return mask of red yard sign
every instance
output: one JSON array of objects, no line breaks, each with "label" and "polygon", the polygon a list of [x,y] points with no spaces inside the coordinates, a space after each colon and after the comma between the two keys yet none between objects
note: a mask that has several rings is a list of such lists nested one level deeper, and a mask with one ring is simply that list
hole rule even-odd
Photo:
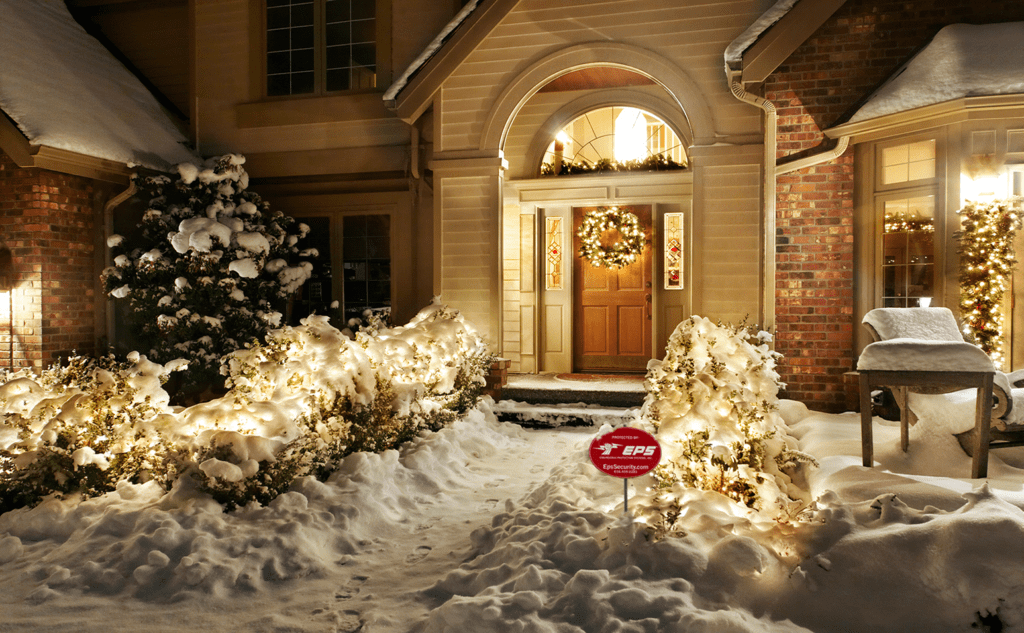
[{"label": "red yard sign", "polygon": [[641,476],[657,466],[661,457],[660,445],[652,435],[640,429],[621,427],[594,439],[590,447],[590,458],[594,465],[605,474],[625,479]]}]

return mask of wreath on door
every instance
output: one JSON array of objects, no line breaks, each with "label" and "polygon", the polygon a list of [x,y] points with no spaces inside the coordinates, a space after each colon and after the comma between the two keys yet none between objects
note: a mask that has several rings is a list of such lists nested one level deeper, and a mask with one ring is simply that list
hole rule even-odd
[{"label": "wreath on door", "polygon": [[592,266],[613,269],[621,268],[635,262],[644,249],[646,238],[637,216],[628,210],[615,207],[601,207],[585,214],[577,233],[581,241],[579,255],[590,262]]}]

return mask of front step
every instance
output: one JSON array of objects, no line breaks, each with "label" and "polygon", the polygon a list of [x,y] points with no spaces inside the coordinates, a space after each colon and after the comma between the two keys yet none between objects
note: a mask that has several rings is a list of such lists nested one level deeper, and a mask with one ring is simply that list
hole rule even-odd
[{"label": "front step", "polygon": [[501,399],[496,403],[495,412],[500,420],[514,422],[530,428],[550,428],[562,426],[600,426],[607,423],[613,426],[621,426],[636,416],[645,398],[641,376],[609,376],[572,374],[550,375],[517,374],[509,377],[501,392]]},{"label": "front step", "polygon": [[502,389],[501,398],[521,402],[544,405],[584,403],[588,405],[597,405],[614,408],[632,408],[642,406],[645,396],[642,377],[622,376],[536,375],[518,374],[509,376],[507,383]]},{"label": "front step", "polygon": [[526,428],[554,428],[566,426],[575,427],[599,427],[605,424],[615,427],[623,426],[633,420],[640,413],[637,408],[606,407],[598,405],[588,405],[580,403],[540,405],[504,399],[495,403],[494,410],[499,420],[518,424]]}]

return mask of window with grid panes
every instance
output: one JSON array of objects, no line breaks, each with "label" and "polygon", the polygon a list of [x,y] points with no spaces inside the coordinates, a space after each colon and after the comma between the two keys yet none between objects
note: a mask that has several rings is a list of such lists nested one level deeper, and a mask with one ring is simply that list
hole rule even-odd
[{"label": "window with grid panes", "polygon": [[344,217],[342,221],[343,238],[342,251],[344,277],[343,298],[345,319],[361,318],[366,310],[378,312],[390,312],[391,302],[390,215],[357,215]]},{"label": "window with grid panes", "polygon": [[376,87],[376,4],[374,0],[266,0],[266,87],[268,96],[312,94],[371,88]]}]

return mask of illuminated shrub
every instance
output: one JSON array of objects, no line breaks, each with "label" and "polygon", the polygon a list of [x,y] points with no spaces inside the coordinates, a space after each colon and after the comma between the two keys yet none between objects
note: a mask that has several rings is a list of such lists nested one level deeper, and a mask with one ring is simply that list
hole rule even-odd
[{"label": "illuminated shrub", "polygon": [[719,493],[751,509],[782,517],[799,507],[804,493],[792,485],[789,473],[814,460],[791,449],[784,423],[776,411],[781,383],[774,367],[779,354],[769,349],[770,335],[763,331],[755,333],[744,327],[712,322],[704,317],[691,317],[680,323],[670,338],[664,361],[652,361],[648,368],[643,419],[656,429],[656,436],[662,446],[663,459],[654,472],[657,488],[652,503],[652,521],[658,534],[672,534],[676,501],[686,487]]},{"label": "illuminated shrub", "polygon": [[352,340],[330,325],[326,316],[310,316],[299,326],[270,331],[265,341],[228,355],[222,364],[229,390],[225,396],[184,409],[172,409],[160,382],[181,362],[161,366],[136,354],[124,365],[95,364],[79,359],[35,377],[26,372],[0,386],[0,495],[4,509],[36,503],[48,494],[80,493],[89,497],[114,489],[119,481],[159,480],[165,487],[194,484],[230,509],[254,501],[265,503],[287,490],[296,477],[326,478],[346,455],[361,450],[379,452],[392,448],[425,430],[437,430],[455,420],[477,403],[492,356],[483,341],[458,313],[436,304],[421,311],[408,325],[395,328],[364,328]]}]

